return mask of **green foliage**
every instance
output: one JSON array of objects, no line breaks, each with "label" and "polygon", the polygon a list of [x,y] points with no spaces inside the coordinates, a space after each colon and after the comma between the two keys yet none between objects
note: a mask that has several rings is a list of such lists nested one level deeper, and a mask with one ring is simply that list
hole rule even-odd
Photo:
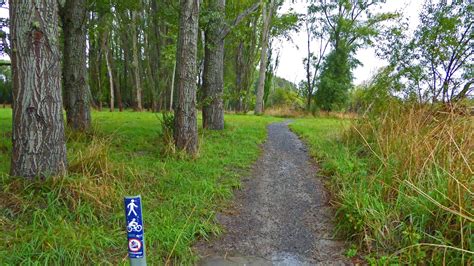
[{"label": "green foliage", "polygon": [[380,41],[382,54],[390,61],[394,69],[392,75],[405,79],[405,86],[398,89],[403,97],[410,99],[416,99],[422,103],[439,101],[448,102],[460,100],[472,94],[473,58],[474,35],[472,33],[472,28],[474,24],[474,5],[468,1],[442,1],[436,2],[426,1],[419,16],[420,25],[411,37],[406,34],[407,25],[401,25],[384,34]]},{"label": "green foliage", "polygon": [[[0,65],[0,103],[11,103],[12,101],[12,80],[11,67],[7,65]],[[8,63],[9,62],[1,61],[4,63]]]},{"label": "green foliage", "polygon": [[294,90],[289,90],[285,88],[278,88],[274,90],[274,91],[270,96],[268,103],[269,103],[268,107],[279,106],[285,106],[290,107],[296,109],[303,109],[304,103],[303,101]]},{"label": "green foliage", "polygon": [[276,15],[272,20],[271,36],[274,37],[282,37],[287,39],[291,39],[291,35],[289,35],[293,32],[297,32],[300,30],[301,24],[301,18],[297,13],[293,13],[291,12],[289,13],[282,14],[280,15]]},{"label": "green foliage", "polygon": [[174,139],[175,125],[174,113],[172,112],[163,112],[161,115],[157,115],[159,119],[161,128],[160,135],[163,145],[162,155],[167,155],[174,154],[176,151]]},{"label": "green foliage", "polygon": [[387,110],[391,103],[400,101],[400,99],[394,96],[400,89],[399,89],[402,85],[396,76],[392,75],[393,68],[389,66],[381,69],[375,75],[369,82],[360,86],[356,87],[350,91],[348,106],[350,111],[362,114],[377,115]]},{"label": "green foliage", "polygon": [[359,48],[372,45],[375,38],[382,32],[385,27],[383,23],[397,18],[399,14],[389,13],[380,13],[374,14],[373,9],[376,6],[384,2],[383,0],[373,1],[366,0],[360,1],[339,0],[337,1],[326,1],[323,3],[314,4],[309,7],[309,13],[315,21],[319,22],[324,26],[319,29],[313,29],[313,33],[317,36],[323,36],[328,35],[333,49],[326,58],[320,75],[316,93],[316,105],[325,111],[340,110],[344,107],[348,97],[348,93],[352,86],[352,70],[359,62],[352,56]]},{"label": "green foliage", "polygon": [[344,106],[348,98],[348,93],[352,86],[352,75],[351,70],[353,65],[348,50],[341,48],[331,52],[327,57],[322,69],[319,83],[317,87],[318,88],[315,94],[315,101],[317,106],[326,111],[337,110],[341,110]]},{"label": "green foliage", "polygon": [[[232,195],[232,189],[239,187],[239,178],[257,158],[260,152],[259,145],[265,140],[266,126],[274,118],[226,115],[226,130],[218,132],[204,131],[200,135],[201,150],[199,158],[186,160],[161,155],[162,140],[156,135],[160,133],[155,114],[130,112],[116,113],[94,112],[93,116],[96,123],[95,131],[89,135],[68,135],[68,156],[70,167],[68,176],[51,178],[44,182],[10,178],[7,173],[10,159],[11,137],[8,127],[0,127],[0,208],[0,223],[3,227],[0,245],[0,261],[6,265],[26,264],[69,265],[123,264],[127,254],[123,206],[123,196],[141,194],[143,198],[145,229],[146,234],[148,263],[154,265],[163,264],[167,261],[176,265],[189,265],[196,262],[190,247],[197,239],[206,238],[221,232],[216,222],[215,214]],[[0,124],[11,124],[11,110],[0,110]]]}]

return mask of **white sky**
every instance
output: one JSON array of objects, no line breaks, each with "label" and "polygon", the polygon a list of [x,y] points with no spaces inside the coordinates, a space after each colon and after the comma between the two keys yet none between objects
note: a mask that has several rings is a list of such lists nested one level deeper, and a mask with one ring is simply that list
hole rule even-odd
[{"label": "white sky", "polygon": [[[303,64],[303,60],[306,55],[306,45],[307,39],[304,25],[299,32],[291,34],[294,43],[282,39],[279,65],[277,71],[277,75],[297,84],[305,78],[305,70]],[[357,67],[354,71],[354,83],[359,84],[368,79],[373,75],[378,68],[387,64],[385,61],[377,57],[374,48],[359,49],[356,54],[356,58],[364,65]],[[381,8],[374,11],[379,12],[388,12],[401,11],[404,17],[409,19],[410,30],[414,30],[418,25],[418,15],[421,10],[424,0],[387,0],[386,3],[380,5]],[[296,12],[300,14],[306,14],[308,4],[308,0],[286,0],[279,12],[288,12],[291,8]],[[318,46],[316,41],[313,40],[313,51],[317,51]]]}]

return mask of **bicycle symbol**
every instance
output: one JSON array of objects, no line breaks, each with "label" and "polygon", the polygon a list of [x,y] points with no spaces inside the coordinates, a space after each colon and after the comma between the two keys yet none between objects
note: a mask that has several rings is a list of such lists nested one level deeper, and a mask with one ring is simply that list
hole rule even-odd
[{"label": "bicycle symbol", "polygon": [[131,222],[128,224],[127,229],[128,232],[134,232],[132,231],[138,232],[142,231],[142,226],[137,223],[135,218],[133,218]]}]

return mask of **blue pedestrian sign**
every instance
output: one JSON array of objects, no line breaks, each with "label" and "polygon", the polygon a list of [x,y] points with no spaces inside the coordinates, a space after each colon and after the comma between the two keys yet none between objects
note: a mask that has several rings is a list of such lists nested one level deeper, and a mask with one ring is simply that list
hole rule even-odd
[{"label": "blue pedestrian sign", "polygon": [[141,196],[134,196],[132,197],[125,197],[124,202],[126,218],[126,227],[128,242],[128,253],[130,259],[137,259],[145,257],[144,236],[144,230],[142,214]]}]

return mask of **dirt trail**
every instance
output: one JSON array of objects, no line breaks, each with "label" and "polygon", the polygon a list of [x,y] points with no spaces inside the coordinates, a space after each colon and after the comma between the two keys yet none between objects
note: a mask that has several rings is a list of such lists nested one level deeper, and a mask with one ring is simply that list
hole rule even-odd
[{"label": "dirt trail", "polygon": [[225,233],[219,237],[209,242],[202,242],[197,245],[198,252],[202,255],[201,265],[350,265],[343,255],[344,249],[344,243],[333,239],[332,211],[328,203],[328,196],[321,179],[315,176],[317,168],[309,157],[305,145],[288,128],[288,122],[272,124],[268,128],[268,138],[263,147],[264,153],[256,163],[252,172],[252,177],[243,181],[243,189],[237,192],[234,207],[227,213],[218,215],[219,221],[225,229]]}]

